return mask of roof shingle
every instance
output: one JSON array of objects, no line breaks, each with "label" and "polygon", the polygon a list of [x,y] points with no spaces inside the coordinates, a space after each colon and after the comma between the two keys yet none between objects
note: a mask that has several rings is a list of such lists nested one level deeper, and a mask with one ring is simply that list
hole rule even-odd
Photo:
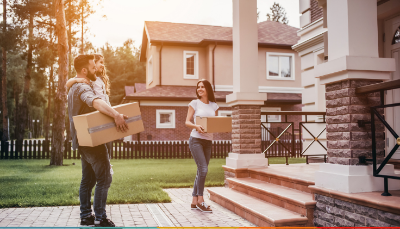
[{"label": "roof shingle", "polygon": [[[176,23],[152,21],[146,21],[145,23],[149,37],[150,42],[162,41],[165,42],[199,43],[204,40],[227,41],[232,42],[232,27],[228,27],[203,25]],[[297,28],[274,21],[266,21],[258,23],[258,39],[259,43],[286,45],[292,45],[296,44],[299,38],[297,35]]]}]

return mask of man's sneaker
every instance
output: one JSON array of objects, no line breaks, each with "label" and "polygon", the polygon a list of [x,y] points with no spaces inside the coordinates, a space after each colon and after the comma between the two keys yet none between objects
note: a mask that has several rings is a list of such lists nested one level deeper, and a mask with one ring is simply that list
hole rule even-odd
[{"label": "man's sneaker", "polygon": [[84,218],[81,218],[81,225],[94,225],[95,217],[93,214],[90,215]]},{"label": "man's sneaker", "polygon": [[115,227],[115,225],[110,219],[104,218],[106,219],[103,219],[99,221],[95,220],[94,223],[95,227]]},{"label": "man's sneaker", "polygon": [[208,213],[212,213],[212,211],[210,207],[211,206],[209,206],[204,202],[203,202],[200,204],[195,205],[197,206],[197,208],[203,212]]}]

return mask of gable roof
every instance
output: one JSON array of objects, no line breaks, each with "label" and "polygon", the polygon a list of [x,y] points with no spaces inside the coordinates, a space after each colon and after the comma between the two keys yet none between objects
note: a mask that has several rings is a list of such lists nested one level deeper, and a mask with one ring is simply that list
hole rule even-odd
[{"label": "gable roof", "polygon": [[[228,27],[204,25],[178,23],[151,21],[145,21],[142,41],[141,54],[140,60],[144,60],[148,41],[153,44],[165,44],[201,46],[216,42],[222,44],[226,44],[231,45],[233,40],[232,35],[232,27]],[[274,21],[266,21],[258,23],[258,42],[260,47],[270,47],[291,48],[292,45],[296,44],[299,39],[297,35],[298,28],[297,28]]]}]

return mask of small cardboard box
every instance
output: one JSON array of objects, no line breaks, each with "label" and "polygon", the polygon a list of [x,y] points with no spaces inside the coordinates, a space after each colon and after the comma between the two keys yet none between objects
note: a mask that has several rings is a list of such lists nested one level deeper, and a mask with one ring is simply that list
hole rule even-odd
[{"label": "small cardboard box", "polygon": [[128,132],[118,132],[113,118],[110,117],[97,111],[73,117],[74,124],[77,134],[78,142],[80,146],[88,146],[92,147],[100,145],[109,142],[137,133],[144,131],[144,128],[141,116],[140,108],[138,103],[129,103],[112,107],[121,114],[127,115],[128,119],[125,120],[129,128]]},{"label": "small cardboard box", "polygon": [[211,117],[201,117],[197,116],[196,119],[196,125],[200,125],[204,128],[204,132],[208,133],[225,132],[232,132],[232,118],[230,117],[217,116]]}]

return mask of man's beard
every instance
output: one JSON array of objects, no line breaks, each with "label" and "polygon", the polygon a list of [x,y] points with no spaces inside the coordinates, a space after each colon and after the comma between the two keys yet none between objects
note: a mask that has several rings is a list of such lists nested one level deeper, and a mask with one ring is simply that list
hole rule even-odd
[{"label": "man's beard", "polygon": [[86,77],[92,81],[95,81],[96,79],[96,78],[95,74],[94,74],[89,71],[88,72],[88,73]]},{"label": "man's beard", "polygon": [[95,73],[96,76],[101,76],[102,75],[104,70],[97,70]]}]

